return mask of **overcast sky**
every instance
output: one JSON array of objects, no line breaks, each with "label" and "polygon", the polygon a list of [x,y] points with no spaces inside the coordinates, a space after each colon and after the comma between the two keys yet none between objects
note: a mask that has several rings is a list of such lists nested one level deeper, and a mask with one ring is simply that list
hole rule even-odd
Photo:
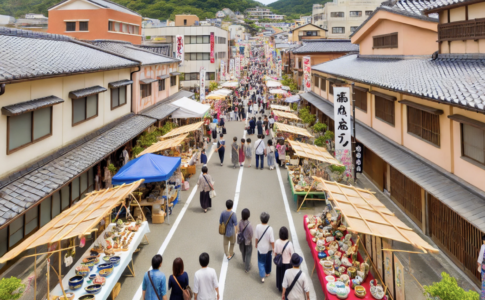
[{"label": "overcast sky", "polygon": [[262,3],[266,5],[267,5],[276,1],[277,0],[257,0],[257,1]]}]

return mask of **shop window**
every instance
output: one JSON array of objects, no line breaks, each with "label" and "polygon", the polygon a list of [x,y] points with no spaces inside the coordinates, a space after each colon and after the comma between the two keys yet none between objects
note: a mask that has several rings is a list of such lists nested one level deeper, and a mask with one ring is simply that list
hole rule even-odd
[{"label": "shop window", "polygon": [[354,90],[354,99],[355,107],[363,111],[363,112],[367,112],[367,92],[355,89]]},{"label": "shop window", "polygon": [[89,120],[98,116],[98,94],[86,97],[72,100],[72,110],[73,110],[72,114],[73,118],[72,121],[72,125],[74,126],[83,122]]},{"label": "shop window", "polygon": [[79,31],[86,31],[90,30],[88,28],[88,22],[86,21],[81,21],[83,22],[79,22]]},{"label": "shop window", "polygon": [[88,192],[90,192],[94,190],[94,168],[90,168],[92,169],[89,169],[88,174]]},{"label": "shop window", "polygon": [[176,86],[177,82],[177,76],[171,76],[170,79],[170,85],[171,87]]},{"label": "shop window", "polygon": [[461,123],[462,139],[462,155],[480,163],[485,165],[485,131],[477,127]]},{"label": "shop window", "polygon": [[71,32],[76,30],[76,22],[66,22],[66,32]]},{"label": "shop window", "polygon": [[408,133],[415,135],[439,147],[440,145],[440,132],[439,115],[433,114],[413,107],[407,106],[407,122],[408,120],[407,129]]},{"label": "shop window", "polygon": [[345,14],[344,12],[331,12],[331,17],[338,18],[343,18]]},{"label": "shop window", "polygon": [[379,49],[380,48],[398,48],[398,33],[396,32],[394,33],[376,36],[373,37],[373,48]]},{"label": "shop window", "polygon": [[335,34],[344,34],[345,32],[345,27],[332,27],[332,33]]},{"label": "shop window", "polygon": [[45,225],[51,220],[52,210],[52,197],[50,197],[43,200],[40,205],[40,225],[41,227]]},{"label": "shop window", "polygon": [[24,235],[24,215],[21,215],[16,219],[9,224],[9,247],[13,247],[14,246],[23,239]]},{"label": "shop window", "polygon": [[141,98],[143,98],[151,96],[151,83],[149,84],[141,84],[140,86]]},{"label": "shop window", "polygon": [[395,125],[395,107],[394,101],[391,101],[378,96],[375,96],[375,117],[393,126]]},{"label": "shop window", "polygon": [[158,80],[158,85],[159,91],[164,91],[165,89],[165,79],[161,79],[163,80]]},{"label": "shop window", "polygon": [[39,205],[28,210],[25,214],[25,235],[29,234],[38,228],[38,213]]},{"label": "shop window", "polygon": [[82,174],[81,173],[80,180],[80,187],[81,195],[82,195],[87,191],[88,187],[88,173],[86,172]]},{"label": "shop window", "polygon": [[8,154],[15,150],[18,150],[52,135],[52,107],[46,107],[35,111],[22,114],[15,116],[7,116],[7,123],[8,133],[7,138],[7,152]]}]

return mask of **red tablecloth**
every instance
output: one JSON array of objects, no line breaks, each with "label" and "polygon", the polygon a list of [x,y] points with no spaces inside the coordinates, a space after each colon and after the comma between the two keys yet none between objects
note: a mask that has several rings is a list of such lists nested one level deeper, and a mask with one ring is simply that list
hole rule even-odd
[{"label": "red tablecloth", "polygon": [[[317,274],[322,287],[323,292],[326,300],[340,300],[337,296],[329,293],[326,288],[327,280],[324,278],[327,276],[324,272],[323,266],[319,262],[318,253],[315,248],[316,248],[316,243],[312,240],[313,238],[307,226],[307,220],[306,222],[307,215],[305,215],[303,219],[304,221],[304,227],[306,234],[306,239],[311,251],[315,264],[315,271]],[[366,279],[361,285],[365,288],[367,293],[364,298],[360,298],[356,297],[352,288],[347,298],[347,299],[351,300],[366,299],[373,299],[370,293],[370,282],[373,278],[372,274],[369,273]],[[360,254],[358,254],[358,260],[362,262],[363,260]],[[324,251],[328,256],[328,249]],[[348,259],[352,262],[351,258]]]}]

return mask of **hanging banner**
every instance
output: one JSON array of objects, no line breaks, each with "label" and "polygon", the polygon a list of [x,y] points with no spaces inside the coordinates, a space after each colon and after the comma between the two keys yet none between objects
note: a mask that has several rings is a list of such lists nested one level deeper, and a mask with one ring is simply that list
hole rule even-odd
[{"label": "hanging banner", "polygon": [[228,71],[229,68],[227,63],[225,65],[225,69],[224,73],[225,75],[225,79],[223,80],[229,81],[230,79],[230,75]]},{"label": "hanging banner", "polygon": [[230,59],[229,70],[229,77],[233,77],[235,76],[234,71],[234,59]]},{"label": "hanging banner", "polygon": [[358,142],[356,144],[356,150],[355,148],[356,154],[355,166],[357,174],[358,173],[362,173],[363,171],[363,155],[364,147],[362,143]]},{"label": "hanging banner", "polygon": [[235,75],[238,80],[240,78],[241,66],[241,59],[239,53],[236,57],[235,62],[235,70],[236,74]]},{"label": "hanging banner", "polygon": [[[390,251],[383,251],[384,261],[384,280],[387,287],[391,295],[394,295],[394,286],[393,265],[393,259],[392,252]],[[391,249],[391,245],[389,241],[390,240],[385,239],[383,239],[383,249]]]},{"label": "hanging banner", "polygon": [[349,87],[334,87],[334,105],[335,127],[335,156],[342,164],[346,166],[345,174],[348,178],[350,180],[352,176],[352,164],[351,121],[351,111],[349,97],[350,91]]},{"label": "hanging banner", "polygon": [[304,91],[306,92],[310,92],[311,90],[311,60],[310,56],[304,56],[302,59],[303,65],[303,69]]},{"label": "hanging banner", "polygon": [[206,84],[206,71],[204,67],[201,67],[200,72],[200,100],[201,102],[205,100]]},{"label": "hanging banner", "polygon": [[215,44],[215,39],[214,32],[211,32],[210,35],[210,63],[215,63],[215,54],[214,50]]},{"label": "hanging banner", "polygon": [[404,269],[402,264],[396,255],[394,255],[394,267],[395,285],[395,289],[396,295],[395,299],[398,300],[405,300],[404,281]]},{"label": "hanging banner", "polygon": [[180,35],[176,35],[176,58],[180,60],[181,60],[179,66],[182,66],[184,59],[184,36]]},{"label": "hanging banner", "polygon": [[220,65],[220,81],[224,81],[225,79],[225,71],[224,62],[225,61],[221,60]]},{"label": "hanging banner", "polygon": [[280,79],[282,76],[282,60],[280,60],[282,59],[278,60],[278,70],[277,75]]}]

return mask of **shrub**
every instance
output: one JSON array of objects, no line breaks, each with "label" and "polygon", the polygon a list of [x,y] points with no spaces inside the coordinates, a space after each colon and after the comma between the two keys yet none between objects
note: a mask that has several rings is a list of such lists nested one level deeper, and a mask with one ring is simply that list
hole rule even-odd
[{"label": "shrub", "polygon": [[326,141],[324,137],[325,136],[321,136],[317,138],[316,137],[314,144],[317,146],[321,147],[325,146]]},{"label": "shrub", "polygon": [[327,127],[326,124],[318,122],[313,126],[313,130],[316,132],[321,132],[325,131]]},{"label": "shrub", "polygon": [[25,289],[25,286],[20,279],[17,278],[12,276],[13,277],[7,278],[2,278],[0,281],[0,299],[3,300],[19,299],[22,295]]},{"label": "shrub", "polygon": [[441,272],[442,279],[440,282],[436,282],[429,286],[423,286],[424,290],[425,290],[424,295],[429,299],[434,299],[438,298],[442,300],[479,300],[480,295],[474,291],[464,291],[464,289],[458,286],[456,279],[452,277],[445,272]]},{"label": "shrub", "polygon": [[328,140],[334,140],[334,133],[331,131],[327,130],[323,136],[323,137],[325,141]]},{"label": "shrub", "polygon": [[298,108],[297,103],[293,103],[292,105],[291,103],[291,109],[295,111],[297,111]]},{"label": "shrub", "polygon": [[346,168],[345,166],[341,166],[331,165],[330,168],[332,172],[338,172],[339,174],[343,174],[345,172]]},{"label": "shrub", "polygon": [[114,165],[114,163],[113,165],[112,163],[108,165],[108,170],[114,175],[117,171],[117,169]]}]

